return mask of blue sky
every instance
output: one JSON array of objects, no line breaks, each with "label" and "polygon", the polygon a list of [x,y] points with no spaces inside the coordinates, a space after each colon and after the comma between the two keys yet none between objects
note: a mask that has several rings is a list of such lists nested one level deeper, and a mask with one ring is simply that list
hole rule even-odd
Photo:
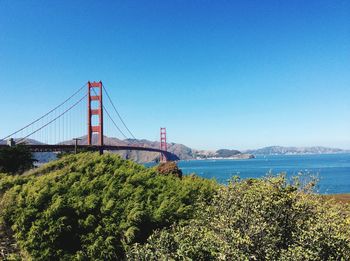
[{"label": "blue sky", "polygon": [[221,0],[181,1],[15,1],[1,0],[0,5],[0,50],[1,108],[0,133],[1,137],[29,122],[62,101],[88,80],[102,80],[108,89],[125,121],[136,137],[154,140],[159,139],[159,126],[167,127],[169,141],[182,143],[195,148],[206,149],[228,148],[245,149],[271,145],[304,146],[319,145],[346,148],[350,148],[350,1],[345,0],[289,1],[225,1]]}]

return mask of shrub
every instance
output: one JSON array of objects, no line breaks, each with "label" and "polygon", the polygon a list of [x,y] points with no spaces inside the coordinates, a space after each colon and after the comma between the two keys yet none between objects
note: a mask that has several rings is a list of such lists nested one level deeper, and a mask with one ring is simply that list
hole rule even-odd
[{"label": "shrub", "polygon": [[136,244],[128,251],[128,258],[132,260],[350,260],[350,213],[349,206],[337,204],[332,201],[326,201],[321,197],[307,192],[295,185],[288,184],[284,176],[279,176],[258,180],[234,180],[227,186],[222,186],[211,204],[203,204],[196,217],[187,224],[178,224],[166,229],[155,232],[144,245]]},{"label": "shrub", "polygon": [[11,188],[17,185],[21,185],[27,182],[27,181],[31,178],[27,176],[13,175],[9,175],[5,173],[0,173],[0,195],[2,194]]},{"label": "shrub", "polygon": [[135,242],[143,243],[155,229],[160,229],[168,226],[176,222],[180,223],[193,217],[199,199],[209,202],[216,190],[216,182],[204,179],[191,177],[180,179],[176,177],[160,175],[153,169],[149,169],[111,154],[100,155],[93,153],[84,153],[75,155],[69,155],[33,171],[31,175],[24,181],[14,179],[10,182],[1,177],[0,184],[8,189],[3,196],[0,207],[1,214],[5,224],[12,227],[17,241],[21,249],[25,251],[35,260],[56,260],[60,259],[95,260],[113,260],[123,258],[126,248]]}]

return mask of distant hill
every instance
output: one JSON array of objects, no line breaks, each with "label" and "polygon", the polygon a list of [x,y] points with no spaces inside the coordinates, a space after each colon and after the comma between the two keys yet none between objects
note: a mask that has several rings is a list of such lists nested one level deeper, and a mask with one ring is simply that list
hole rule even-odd
[{"label": "distant hill", "polygon": [[202,150],[192,150],[194,151],[193,156],[193,158],[198,159],[247,159],[254,158],[254,155],[247,153],[243,153],[237,150],[221,149],[219,150],[214,151]]},{"label": "distant hill", "polygon": [[[128,139],[122,140],[115,138],[104,136],[104,144],[109,145],[119,146],[124,145],[130,145],[155,148],[160,148],[160,142],[156,141],[151,141],[144,139]],[[113,152],[120,155],[124,158],[128,158],[136,161],[141,163],[154,161],[159,160],[159,153],[152,152],[136,151],[117,151]],[[184,160],[193,159],[193,150],[190,148],[182,144],[172,143],[167,143],[167,150],[177,155],[179,158]],[[86,145],[87,143],[87,136],[83,136],[79,142],[79,144]],[[95,135],[92,138],[92,143],[97,145],[98,137],[99,136]],[[60,143],[61,144],[74,144],[74,141],[71,140]]]},{"label": "distant hill", "polygon": [[221,149],[219,150],[216,151],[216,152],[218,156],[223,157],[230,157],[235,156],[239,154],[241,154],[241,152],[237,150]]},{"label": "distant hill", "polygon": [[268,146],[270,147],[265,147],[260,149],[252,150],[248,150],[244,152],[249,153],[256,155],[283,155],[304,154],[325,154],[340,153],[344,153],[348,151],[336,148],[330,148],[318,146],[310,147],[294,147],[272,146]]},{"label": "distant hill", "polygon": [[[243,159],[252,158],[253,156],[249,154],[243,153],[237,150],[229,150],[225,149],[214,151],[199,150],[193,149],[182,144],[174,143],[167,143],[167,150],[175,154],[182,160],[200,159],[211,158],[220,158]],[[156,141],[151,141],[144,139],[127,139],[123,140],[104,136],[104,143],[107,145],[130,145],[155,148],[160,148],[160,142]],[[113,152],[120,155],[124,158],[128,158],[136,161],[142,163],[146,162],[150,162],[159,160],[159,153],[148,152],[140,151],[118,151]],[[87,136],[83,136],[78,143],[83,145],[87,144]],[[97,145],[98,137],[99,136],[95,135],[92,138],[92,143]],[[70,140],[60,144],[72,144],[75,142]]]},{"label": "distant hill", "polygon": [[[110,137],[104,136],[104,143],[107,145],[121,146],[122,145],[134,145],[146,147],[156,148],[160,148],[160,142],[156,141],[151,141],[144,139],[139,140],[135,139],[131,139],[121,140],[117,138]],[[141,163],[154,161],[159,160],[159,153],[152,152],[134,151],[116,151],[115,153],[120,155],[124,158],[128,158],[136,161]],[[193,159],[193,150],[190,148],[182,144],[168,143],[167,146],[168,151],[176,154],[179,158],[184,160]],[[56,159],[56,153],[52,152],[45,152],[43,153],[34,153],[34,157],[41,163],[45,163],[54,159]],[[33,139],[26,139],[25,143],[34,145],[45,144],[40,142]],[[83,145],[87,145],[87,136],[80,137],[79,144]],[[98,143],[98,136],[93,134],[92,141],[93,145]],[[64,144],[73,145],[75,141],[71,140],[67,140],[58,144]],[[6,144],[6,140],[0,143],[1,144]],[[21,140],[19,139],[15,139],[16,141]]]},{"label": "distant hill", "polygon": [[[27,139],[24,139],[25,140],[20,143],[24,143],[32,145],[41,145],[45,143],[43,143],[33,139],[25,138]],[[21,140],[22,140],[22,138],[17,138],[13,140],[16,142],[17,142]],[[1,146],[3,144],[7,144],[7,141],[0,141]]]},{"label": "distant hill", "polygon": [[[174,153],[182,160],[217,158],[232,159],[245,159],[254,158],[254,155],[282,155],[305,154],[319,154],[342,153],[349,152],[336,148],[330,148],[317,146],[311,147],[290,147],[274,146],[266,147],[254,150],[247,150],[242,152],[238,150],[223,149],[215,150],[199,150],[193,149],[182,144],[174,143],[168,143],[167,145],[168,151]],[[156,148],[160,148],[160,142],[156,141],[151,141],[144,139],[129,139],[121,140],[117,138],[104,136],[104,142],[106,145],[125,146],[130,145]],[[141,163],[150,162],[159,160],[159,153],[139,151],[116,151],[115,153],[120,155],[124,158],[128,158]],[[35,153],[35,156],[41,164],[47,162],[56,158],[56,153],[50,152],[44,153]],[[83,145],[87,145],[87,136],[82,136],[80,139],[79,144]],[[26,139],[26,143],[31,144],[44,144],[33,139]],[[92,141],[93,145],[98,143],[98,136],[93,134]],[[74,144],[74,140],[67,140],[59,144]],[[5,140],[2,144],[6,144]]]}]

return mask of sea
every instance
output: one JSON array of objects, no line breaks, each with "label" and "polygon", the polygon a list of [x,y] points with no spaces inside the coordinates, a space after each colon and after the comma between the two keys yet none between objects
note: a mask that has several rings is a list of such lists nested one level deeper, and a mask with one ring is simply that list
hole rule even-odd
[{"label": "sea", "polygon": [[316,154],[314,155],[280,155],[258,156],[254,159],[238,160],[229,160],[225,159],[213,160],[199,160],[179,161],[178,165],[182,170],[185,176],[194,173],[202,177],[210,179],[215,179],[219,182],[225,184],[234,176],[238,176],[243,179],[252,178],[260,178],[269,175],[276,175],[280,173],[285,173],[288,178],[299,175],[304,182],[316,178],[318,181],[315,188],[316,192],[323,194],[331,194],[350,193],[350,154]]}]

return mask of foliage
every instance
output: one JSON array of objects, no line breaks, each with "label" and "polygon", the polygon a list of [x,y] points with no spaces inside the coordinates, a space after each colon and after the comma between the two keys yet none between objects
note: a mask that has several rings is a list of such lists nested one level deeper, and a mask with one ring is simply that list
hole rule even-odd
[{"label": "foliage", "polygon": [[323,197],[312,194],[307,187],[299,187],[298,182],[289,185],[284,176],[280,176],[257,180],[248,180],[240,181],[236,177],[227,187],[221,186],[211,204],[203,204],[195,219],[191,220],[188,224],[178,224],[166,229],[155,232],[144,245],[136,244],[130,249],[127,255],[130,260],[350,260],[350,212],[349,205],[337,204],[333,201],[326,201]]},{"label": "foliage", "polygon": [[33,158],[32,154],[25,146],[17,145],[18,146],[10,147],[11,146],[1,148],[0,151],[0,172],[4,172],[12,174],[18,173],[22,173],[27,170],[33,167],[33,163],[36,161]]},{"label": "foliage", "polygon": [[[75,151],[61,151],[56,154],[57,159],[60,159],[69,155],[76,154]],[[82,148],[78,146],[77,151],[77,153],[83,153],[90,152],[92,151],[86,148]]]},{"label": "foliage", "polygon": [[27,182],[27,181],[31,178],[27,176],[13,175],[9,175],[5,173],[0,173],[0,195],[8,190],[13,187],[17,185],[21,185]]},{"label": "foliage", "polygon": [[167,176],[160,175],[153,169],[148,169],[130,161],[123,160],[116,155],[106,154],[102,156],[95,153],[85,153],[74,155],[69,155],[35,170],[29,176],[9,178],[0,175],[0,188],[5,192],[0,203],[0,213],[5,224],[12,227],[17,241],[21,249],[30,255],[33,260],[72,260],[113,260],[123,258],[126,250],[134,242],[143,243],[155,229],[159,229],[169,226],[175,222],[180,223],[193,217],[199,200],[209,202],[216,190],[217,184],[213,181],[190,176],[180,179],[171,175]]},{"label": "foliage", "polygon": [[185,176],[180,179],[168,172],[161,174],[158,168],[149,169],[111,154],[101,156],[96,153],[83,153],[75,155],[67,155],[56,161],[47,164],[23,176],[0,174],[0,213],[3,223],[12,228],[24,259],[43,260],[117,260],[125,258],[131,260],[350,260],[350,204],[338,204],[324,197],[312,193],[313,182],[306,184],[301,178],[289,183],[283,175],[261,179],[248,179],[242,181],[234,177],[228,186],[219,186],[214,181],[202,179],[196,176]]},{"label": "foliage", "polygon": [[183,173],[182,173],[181,169],[179,169],[176,163],[177,162],[171,161],[167,162],[163,162],[159,164],[156,168],[159,173],[165,175],[173,175],[177,177],[182,178]]}]

